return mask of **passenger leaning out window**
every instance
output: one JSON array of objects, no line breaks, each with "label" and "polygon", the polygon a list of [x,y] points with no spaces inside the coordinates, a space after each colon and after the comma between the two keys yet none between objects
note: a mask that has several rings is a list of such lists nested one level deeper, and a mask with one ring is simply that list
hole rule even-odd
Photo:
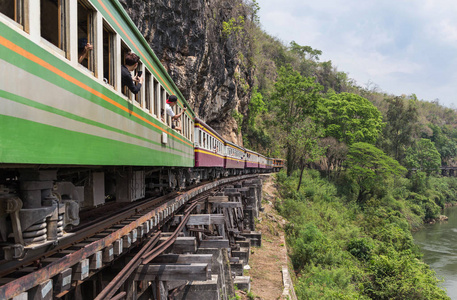
[{"label": "passenger leaning out window", "polygon": [[131,74],[138,66],[140,59],[135,53],[130,52],[125,55],[125,65],[122,65],[121,70],[121,77],[122,87],[127,86],[132,93],[137,94],[140,90],[143,82],[143,78],[142,74],[136,75],[133,79]]}]

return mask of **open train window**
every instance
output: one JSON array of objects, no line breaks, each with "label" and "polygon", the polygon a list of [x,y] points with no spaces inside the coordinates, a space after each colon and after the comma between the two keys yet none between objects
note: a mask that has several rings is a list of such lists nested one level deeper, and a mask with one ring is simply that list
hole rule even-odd
[{"label": "open train window", "polygon": [[0,0],[0,12],[5,15],[19,24],[23,26],[24,24],[24,18],[23,20],[24,12],[24,5],[23,0]]},{"label": "open train window", "polygon": [[[121,57],[122,65],[125,65],[125,58],[127,53],[131,52],[130,48],[123,42],[121,42]],[[122,89],[122,93],[130,99],[132,98],[132,94],[127,86],[123,86]],[[132,77],[133,79],[133,76]]]},{"label": "open train window", "polygon": [[[165,90],[163,87],[163,86],[160,85],[160,94],[159,99],[161,107],[165,108],[166,106],[166,100],[167,98]],[[171,118],[167,113],[165,110],[165,121],[168,126],[171,127]]]},{"label": "open train window", "polygon": [[[134,100],[140,105],[142,105],[142,102],[144,97],[142,93],[142,89],[140,89],[140,91],[136,94],[134,94],[132,95]],[[134,72],[134,76],[138,75],[139,70],[140,71],[143,72],[143,65],[140,60],[137,68]],[[144,85],[144,80],[143,83]],[[143,77],[144,79],[144,76]]]},{"label": "open train window", "polygon": [[108,24],[104,22],[103,27],[103,71],[104,81],[114,87],[115,85],[115,35],[114,31],[110,28]]},{"label": "open train window", "polygon": [[78,62],[85,67],[94,73],[95,68],[95,64],[94,59],[95,56],[93,51],[94,45],[95,28],[94,23],[94,9],[85,1],[79,0],[78,5]]},{"label": "open train window", "polygon": [[151,87],[151,80],[152,76],[150,72],[146,69],[145,70],[144,80],[145,90],[145,99],[144,108],[149,111],[148,112],[152,114],[151,98],[153,90],[152,92]]},{"label": "open train window", "polygon": [[66,51],[66,39],[67,35],[66,31],[68,27],[67,25],[66,0],[41,0],[40,5],[41,27],[41,36],[50,43],[64,51]]},{"label": "open train window", "polygon": [[154,112],[158,118],[159,118],[163,121],[161,122],[165,122],[165,117],[164,108],[161,107],[159,99],[160,99],[159,94],[160,89],[159,88],[159,84],[158,82],[154,77],[153,82],[153,102]]}]

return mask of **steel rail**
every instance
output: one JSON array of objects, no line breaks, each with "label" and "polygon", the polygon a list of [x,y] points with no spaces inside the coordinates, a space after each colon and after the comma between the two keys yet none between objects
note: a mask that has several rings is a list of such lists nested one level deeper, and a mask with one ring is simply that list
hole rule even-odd
[{"label": "steel rail", "polygon": [[141,258],[143,254],[151,249],[160,239],[161,231],[159,231],[154,233],[152,237],[149,240],[137,254],[133,258],[116,276],[102,291],[94,300],[99,300],[110,299],[114,294],[140,264],[141,264],[142,260]]},{"label": "steel rail", "polygon": [[[170,246],[171,246],[176,239],[177,236],[181,231],[187,222],[193,209],[197,206],[197,201],[194,201],[185,211],[186,215],[182,220],[180,224],[173,233],[167,240],[167,241],[161,244],[157,247],[153,248],[155,244],[159,241],[160,233],[154,235],[152,239],[148,241],[148,242],[133,258],[118,274],[102,291],[95,299],[96,300],[112,299],[113,296],[116,292],[121,286],[137,268],[139,265],[148,263],[152,259],[158,255],[162,253]],[[153,257],[150,259],[148,258]]]},{"label": "steel rail", "polygon": [[178,235],[182,230],[187,223],[190,217],[190,215],[193,209],[197,206],[198,202],[196,201],[191,204],[191,205],[185,212],[185,216],[183,217],[181,222],[180,224],[173,233],[166,241],[162,243],[157,247],[146,253],[142,256],[142,260],[144,264],[148,263],[156,257],[163,252],[174,243]]}]

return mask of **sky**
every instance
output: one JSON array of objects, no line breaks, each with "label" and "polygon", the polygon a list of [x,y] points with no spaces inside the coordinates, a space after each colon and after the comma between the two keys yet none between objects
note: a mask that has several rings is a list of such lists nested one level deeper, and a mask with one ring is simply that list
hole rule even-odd
[{"label": "sky", "polygon": [[396,95],[409,95],[415,93],[419,100],[432,101],[438,100],[441,105],[457,109],[457,0],[322,0],[318,1],[302,0],[256,0],[260,7],[259,15],[262,29],[287,45],[292,41],[304,46],[310,46],[323,52],[319,61],[332,61],[332,65],[356,81],[360,87],[376,88],[380,91]]}]

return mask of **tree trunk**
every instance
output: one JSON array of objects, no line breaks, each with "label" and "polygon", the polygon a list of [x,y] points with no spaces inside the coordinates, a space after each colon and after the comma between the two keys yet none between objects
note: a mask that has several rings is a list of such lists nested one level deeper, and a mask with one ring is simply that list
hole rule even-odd
[{"label": "tree trunk", "polygon": [[299,181],[297,189],[297,193],[299,191],[301,186],[303,174],[304,173],[305,163],[304,165],[303,161],[301,161],[301,165],[300,167],[301,169]]}]

